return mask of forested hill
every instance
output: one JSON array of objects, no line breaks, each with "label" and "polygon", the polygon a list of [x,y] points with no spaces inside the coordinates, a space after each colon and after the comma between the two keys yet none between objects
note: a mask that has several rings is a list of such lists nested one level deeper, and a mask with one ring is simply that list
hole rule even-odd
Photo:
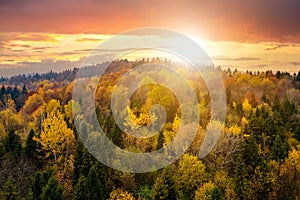
[{"label": "forested hill", "polygon": [[[188,80],[197,97],[197,108],[192,112],[199,112],[200,118],[199,123],[181,125],[180,103],[169,89],[158,84],[147,84],[137,89],[132,95],[126,108],[117,105],[122,113],[128,112],[132,120],[127,120],[123,131],[117,125],[111,111],[111,98],[113,91],[123,95],[124,90],[114,91],[119,80],[125,74],[127,69],[148,61],[144,60],[139,63],[124,60],[113,62],[100,80],[95,95],[96,113],[101,127],[111,141],[124,150],[139,153],[146,153],[156,151],[170,144],[180,129],[187,133],[195,127],[197,131],[193,142],[184,154],[177,161],[162,169],[147,173],[131,173],[119,171],[108,167],[95,159],[84,146],[84,141],[94,141],[97,134],[90,120],[81,114],[84,108],[82,102],[71,100],[77,69],[69,70],[59,73],[53,72],[31,75],[21,75],[9,78],[2,78],[0,85],[0,199],[98,199],[103,200],[128,199],[132,200],[179,199],[193,200],[208,199],[228,200],[235,199],[300,199],[300,73],[291,74],[284,72],[243,72],[219,69],[226,91],[226,122],[215,121],[211,122],[211,98],[204,81],[194,77],[190,70],[185,68],[180,71]],[[139,131],[138,126],[148,126],[154,118],[149,111],[154,104],[165,108],[167,114],[164,126],[156,135],[148,138],[132,137],[127,130]],[[199,159],[198,154],[205,137],[208,124],[221,131],[221,135],[211,152],[206,157]],[[135,77],[137,81],[143,78],[148,80],[155,79],[158,73],[145,74],[136,70]],[[86,78],[84,91],[90,92],[90,84],[98,78]],[[163,70],[160,73],[162,80],[172,80],[171,76]],[[75,125],[73,113],[74,108],[80,112],[74,116],[80,120],[80,126]],[[182,85],[174,81],[175,88],[182,91]],[[97,66],[92,66],[90,72],[97,72]],[[119,156],[112,161],[120,163]]]},{"label": "forested hill", "polygon": [[[28,74],[23,74],[17,75],[10,77],[0,77],[0,84],[19,85],[26,85],[45,80],[47,80],[55,82],[70,82],[74,80],[79,69],[78,68],[75,68],[71,69],[65,70],[61,72],[55,72],[51,71],[46,73],[38,74],[40,73]],[[114,71],[119,71],[125,68],[129,68],[133,66],[139,62],[130,62],[127,60],[118,60],[120,61],[115,61],[111,63],[104,63],[91,66],[84,67],[84,68],[88,68],[89,74],[95,75],[98,74],[100,68],[104,66],[108,65],[107,69],[105,73],[116,72]]]},{"label": "forested hill", "polygon": [[[6,84],[18,86],[27,85],[36,82],[46,80],[57,82],[61,82],[63,81],[70,82],[74,80],[79,69],[77,68],[70,69],[59,72],[54,72],[52,71],[40,74],[39,73],[27,74],[23,74],[17,75],[10,77],[0,77],[0,84]],[[125,68],[130,68],[144,63],[151,62],[145,59],[138,61],[130,61],[126,60],[115,61],[110,63],[105,73],[115,72],[120,71]],[[278,79],[287,78],[294,81],[295,87],[300,88],[300,84],[296,82],[300,82],[300,72],[291,74],[289,72],[285,72],[277,71],[276,73],[271,71],[266,71],[265,74],[276,77]],[[91,66],[88,66],[90,74],[97,74],[98,68],[104,65],[108,65],[107,63],[103,63],[103,64]],[[261,73],[258,71],[247,71],[246,73],[251,75],[255,75]],[[238,71],[236,70],[232,71],[229,69],[223,71],[226,73],[233,73]],[[159,62],[161,61],[156,61]]]}]

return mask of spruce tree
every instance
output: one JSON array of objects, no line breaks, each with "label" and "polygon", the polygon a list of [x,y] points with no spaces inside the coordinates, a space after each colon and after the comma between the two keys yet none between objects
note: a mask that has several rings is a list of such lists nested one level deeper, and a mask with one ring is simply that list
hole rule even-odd
[{"label": "spruce tree", "polygon": [[2,188],[0,192],[0,199],[7,200],[16,200],[20,199],[20,196],[15,184],[11,176],[9,176],[8,179],[5,184]]},{"label": "spruce tree", "polygon": [[235,188],[235,192],[239,198],[240,199],[246,199],[247,194],[246,196],[248,185],[248,179],[247,181],[248,176],[248,172],[246,164],[244,160],[243,159],[242,155],[239,155],[235,163],[234,174]]},{"label": "spruce tree", "polygon": [[43,187],[41,197],[40,195],[41,200],[53,200],[64,199],[64,193],[63,195],[64,190],[62,186],[59,183],[55,177],[51,177],[48,181],[47,185]]},{"label": "spruce tree", "polygon": [[34,131],[31,129],[27,138],[26,143],[25,150],[25,154],[27,158],[32,158],[32,160],[36,159],[36,154],[37,142],[33,139],[35,135]]},{"label": "spruce tree", "polygon": [[87,178],[85,184],[86,189],[87,187],[87,199],[92,200],[100,200],[105,199],[103,193],[103,186],[102,188],[99,180],[94,166],[90,168],[90,170]]}]

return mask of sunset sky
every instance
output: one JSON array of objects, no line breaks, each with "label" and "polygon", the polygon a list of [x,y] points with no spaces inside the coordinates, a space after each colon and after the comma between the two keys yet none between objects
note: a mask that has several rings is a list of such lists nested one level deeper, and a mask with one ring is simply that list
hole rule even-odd
[{"label": "sunset sky", "polygon": [[38,0],[0,0],[0,76],[8,76],[21,73],[44,72],[51,70],[56,71],[79,66],[81,62],[88,53],[102,42],[119,33],[132,29],[146,27],[157,27],[171,29],[182,33],[190,37],[203,47],[216,65],[235,68],[242,70],[265,70],[269,69],[293,72],[300,71],[300,0],[254,0],[250,1],[238,0],[187,0],[162,0],[158,1],[150,0],[145,1],[139,0],[116,0],[112,1],[94,0],[54,0],[50,1]]}]

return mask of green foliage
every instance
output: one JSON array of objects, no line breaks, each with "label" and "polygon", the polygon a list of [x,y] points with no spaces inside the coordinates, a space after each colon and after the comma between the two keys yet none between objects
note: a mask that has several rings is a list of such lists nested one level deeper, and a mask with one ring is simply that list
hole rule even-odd
[{"label": "green foliage", "polygon": [[3,142],[6,152],[8,152],[12,157],[15,161],[21,156],[22,150],[21,140],[19,136],[18,135],[13,132],[15,131],[9,131],[6,137]]},{"label": "green foliage", "polygon": [[46,186],[43,187],[41,197],[40,195],[41,200],[51,200],[64,199],[64,193],[63,195],[64,190],[62,186],[59,183],[55,177],[50,177],[48,181]]},{"label": "green foliage", "polygon": [[84,176],[80,176],[80,177],[77,184],[75,188],[74,195],[76,196],[73,198],[80,200],[80,199],[84,200],[85,199],[98,200],[105,199],[105,195],[103,189],[104,189],[99,180],[96,171],[95,166],[91,167],[87,177],[86,179]]},{"label": "green foliage", "polygon": [[26,145],[24,151],[25,149],[25,154],[27,157],[28,158],[36,159],[37,146],[37,142],[34,139],[35,134],[33,130],[31,129],[28,136],[27,135]]},{"label": "green foliage", "polygon": [[31,199],[36,200],[40,199],[40,197],[42,194],[43,188],[47,185],[48,181],[53,174],[53,170],[49,169],[45,171],[37,171],[34,175],[31,182],[30,187],[29,189],[32,194],[30,196]]},{"label": "green foliage", "polygon": [[158,176],[153,186],[153,190],[152,199],[155,200],[172,199],[176,199],[176,193],[174,175],[174,169],[170,166],[162,170],[161,174],[159,175]]},{"label": "green foliage", "polygon": [[74,199],[77,200],[83,200],[87,199],[87,195],[88,191],[87,190],[88,188],[86,186],[86,179],[85,177],[81,175],[78,180],[78,182],[75,188],[74,193]]},{"label": "green foliage", "polygon": [[281,136],[278,134],[276,135],[271,147],[272,157],[272,159],[279,161],[283,161],[288,155],[290,148],[287,139],[282,139],[282,136]]},{"label": "green foliage", "polygon": [[246,199],[246,194],[248,186],[248,179],[247,181],[249,170],[248,172],[247,166],[242,156],[240,154],[237,159],[235,165],[234,172],[235,190],[236,193],[240,200],[241,199]]},{"label": "green foliage", "polygon": [[8,179],[4,186],[2,186],[0,193],[0,198],[3,200],[18,200],[20,197],[19,192],[17,190],[15,183],[13,181],[12,177],[8,177]]}]

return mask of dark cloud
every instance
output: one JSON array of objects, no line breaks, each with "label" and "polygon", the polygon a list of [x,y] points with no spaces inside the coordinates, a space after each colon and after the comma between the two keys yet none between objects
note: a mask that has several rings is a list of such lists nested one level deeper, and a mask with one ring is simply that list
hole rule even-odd
[{"label": "dark cloud", "polygon": [[295,66],[300,66],[300,62],[292,61],[294,62],[291,62],[287,63]]},{"label": "dark cloud", "polygon": [[171,0],[165,0],[159,1],[153,0],[143,1],[121,0],[110,1],[92,0],[81,1],[67,0],[61,0],[43,1],[37,0],[19,1],[15,0],[11,1],[6,0],[0,2],[0,14],[1,22],[0,31],[5,32],[25,31],[36,32],[65,33],[107,33],[112,34],[139,27],[164,27],[179,30],[184,30],[197,32],[209,39],[218,40],[229,40],[249,42],[268,41],[291,42],[300,42],[300,28],[299,24],[300,18],[300,1],[296,0],[254,0],[250,1],[234,0],[220,0],[216,1],[200,0],[187,1],[183,0],[179,0],[175,2]]},{"label": "dark cloud", "polygon": [[286,44],[276,44],[275,46],[271,47],[265,48],[265,50],[274,50],[285,47],[289,47],[292,45]]}]

